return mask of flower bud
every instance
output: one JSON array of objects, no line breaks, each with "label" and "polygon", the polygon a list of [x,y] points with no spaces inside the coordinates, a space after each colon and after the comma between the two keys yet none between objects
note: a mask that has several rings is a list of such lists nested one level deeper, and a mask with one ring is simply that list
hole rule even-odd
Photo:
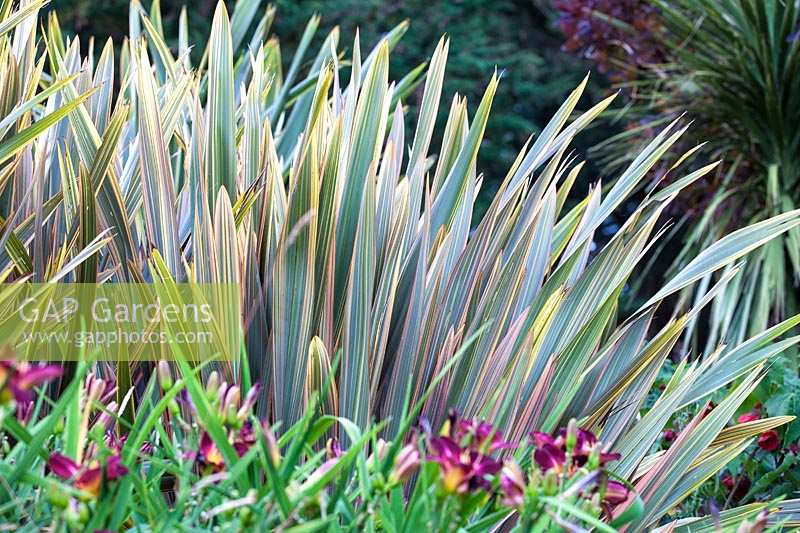
[{"label": "flower bud", "polygon": [[55,483],[51,481],[47,487],[47,493],[48,499],[53,506],[63,509],[66,509],[70,500],[67,494]]},{"label": "flower bud", "polygon": [[116,402],[111,401],[107,406],[106,410],[102,411],[97,420],[94,427],[101,427],[104,433],[112,424],[114,420],[112,414],[116,412],[118,407]]},{"label": "flower bud", "polygon": [[390,483],[395,484],[405,482],[418,469],[420,462],[420,453],[415,443],[410,443],[402,447],[395,459],[393,468],[390,477]]},{"label": "flower bud", "polygon": [[172,388],[173,384],[173,380],[171,370],[167,361],[159,361],[158,363],[157,370],[158,380],[160,384],[163,391],[166,391]]},{"label": "flower bud", "polygon": [[91,382],[87,399],[87,404],[90,404],[99,400],[101,396],[105,390],[106,386],[105,382],[101,379],[93,379]]},{"label": "flower bud", "polygon": [[219,375],[217,371],[212,371],[209,376],[206,385],[206,393],[208,398],[210,399],[214,398],[218,390],[220,383]]},{"label": "flower bud", "polygon": [[238,386],[233,385],[228,390],[224,398],[224,405],[222,406],[222,410],[226,423],[233,426],[238,420],[237,414],[238,412],[240,401],[240,390]]},{"label": "flower bud", "polygon": [[547,495],[553,495],[557,494],[558,490],[558,475],[555,471],[551,470],[544,475],[542,486],[543,492]]},{"label": "flower bud", "polygon": [[240,507],[238,512],[238,516],[241,526],[248,526],[252,525],[253,517],[253,513],[251,508],[248,504],[247,506]]},{"label": "flower bud", "polygon": [[85,503],[80,503],[73,499],[70,502],[68,507],[65,512],[65,517],[68,524],[69,524],[74,528],[80,530],[84,529],[82,526],[88,521],[89,517],[88,508]]},{"label": "flower bud", "polygon": [[258,398],[261,387],[259,383],[255,383],[249,390],[237,413],[237,418],[242,421],[248,417],[252,410]]},{"label": "flower bud", "polygon": [[520,507],[524,501],[524,495],[526,487],[525,477],[517,463],[513,460],[507,460],[502,468],[500,480],[500,486],[502,493],[502,503],[507,506],[512,507]]},{"label": "flower bud", "polygon": [[215,393],[214,393],[209,396],[209,400],[212,405],[217,406],[222,410],[224,410],[223,404],[228,390],[228,383],[224,381],[220,383],[218,388]]},{"label": "flower bud", "polygon": [[280,450],[275,436],[267,424],[262,425],[262,431],[264,435],[269,459],[273,466],[276,467],[279,465],[281,457]]},{"label": "flower bud", "polygon": [[566,432],[565,445],[567,453],[570,453],[574,450],[577,443],[577,437],[578,429],[576,420],[574,418],[569,421]]},{"label": "flower bud", "polygon": [[335,438],[329,438],[326,443],[326,457],[328,460],[340,457],[342,453],[339,441]]},{"label": "flower bud", "polygon": [[600,456],[601,452],[599,444],[593,448],[590,453],[587,460],[586,466],[590,471],[595,470],[600,467]]},{"label": "flower bud", "polygon": [[370,455],[367,460],[367,467],[370,469],[374,468],[377,462],[382,461],[385,457],[389,447],[387,443],[384,439],[380,438],[377,441],[375,449]]}]

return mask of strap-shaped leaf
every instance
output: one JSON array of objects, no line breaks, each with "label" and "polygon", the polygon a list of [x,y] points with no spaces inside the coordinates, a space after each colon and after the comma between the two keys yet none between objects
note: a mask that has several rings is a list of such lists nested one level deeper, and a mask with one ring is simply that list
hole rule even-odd
[{"label": "strap-shaped leaf", "polygon": [[233,72],[233,49],[230,22],[224,2],[219,1],[214,15],[209,43],[209,64],[207,105],[208,111],[207,140],[207,156],[206,163],[209,179],[209,201],[214,201],[220,189],[224,187],[232,199],[237,197],[236,155]]}]

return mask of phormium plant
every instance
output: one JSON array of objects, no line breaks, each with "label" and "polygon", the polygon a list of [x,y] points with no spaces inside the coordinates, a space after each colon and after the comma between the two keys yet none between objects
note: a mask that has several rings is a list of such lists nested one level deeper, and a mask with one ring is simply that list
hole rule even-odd
[{"label": "phormium plant", "polygon": [[[607,190],[598,183],[570,210],[565,204],[582,165],[568,151],[570,141],[609,105],[611,98],[576,113],[586,81],[573,91],[540,136],[523,148],[484,217],[472,228],[472,209],[482,178],[475,164],[499,78],[493,75],[473,116],[461,96],[453,99],[439,154],[429,154],[449,46],[442,38],[426,70],[419,117],[405,117],[402,98],[424,78],[421,69],[390,82],[389,54],[407,28],[402,24],[363,55],[357,38],[346,63],[334,29],[311,61],[304,58],[319,21],[312,18],[287,72],[282,70],[277,39],[266,40],[273,11],[259,12],[258,2],[241,0],[232,18],[220,2],[202,62],[192,65],[185,37],[175,51],[166,45],[157,6],[149,15],[133,2],[130,35],[117,58],[110,42],[99,56],[82,55],[78,39],[65,40],[53,13],[42,30],[36,20],[42,1],[15,10],[6,2],[0,27],[0,100],[5,106],[0,147],[3,230],[0,270],[6,283],[71,282],[236,283],[242,288],[242,349],[230,360],[193,365],[188,357],[161,364],[81,362],[69,368],[57,395],[19,396],[58,370],[7,363],[2,383],[16,400],[3,406],[2,520],[34,529],[117,530],[192,528],[313,530],[489,529],[650,528],[760,435],[792,420],[787,415],[725,426],[760,381],[770,358],[800,340],[786,335],[800,320],[798,315],[698,361],[684,360],[653,406],[641,409],[660,368],[697,313],[736,278],[739,258],[800,225],[800,211],[785,212],[720,238],[710,244],[629,316],[618,317],[619,299],[634,270],[663,232],[656,222],[678,194],[716,167],[670,168],[677,176],[645,197],[606,246],[593,251],[594,234],[687,130],[672,122],[643,148]],[[654,332],[650,326],[663,300],[720,270],[724,272],[707,294]],[[742,508],[722,517],[727,524],[765,510],[773,521],[790,515],[793,503]],[[675,413],[688,411],[690,418],[667,451],[657,450],[662,430]]]}]

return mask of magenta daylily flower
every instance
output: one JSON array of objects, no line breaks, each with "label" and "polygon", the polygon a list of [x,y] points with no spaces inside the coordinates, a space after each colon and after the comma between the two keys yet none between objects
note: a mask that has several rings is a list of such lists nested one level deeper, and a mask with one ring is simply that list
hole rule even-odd
[{"label": "magenta daylily flower", "polygon": [[202,434],[196,459],[201,466],[202,470],[208,472],[208,471],[216,473],[224,470],[225,466],[224,460],[218,448],[207,432],[204,431]]},{"label": "magenta daylily flower", "polygon": [[128,473],[128,469],[122,464],[120,455],[113,455],[107,460],[106,465],[106,477],[109,481],[113,481],[118,479],[124,476]]},{"label": "magenta daylily flower", "polygon": [[70,479],[80,470],[80,466],[70,458],[59,453],[53,453],[48,460],[48,466],[51,472],[52,472],[57,476],[63,479]]},{"label": "magenta daylily flower", "polygon": [[439,436],[429,438],[428,442],[429,454],[427,459],[439,463],[441,470],[443,488],[450,493],[463,493],[474,490],[489,490],[492,484],[487,477],[498,473],[502,467],[502,463],[489,455],[496,451],[515,447],[513,444],[503,441],[501,432],[488,423],[462,419],[452,410]]},{"label": "magenta daylily flower", "polygon": [[602,491],[603,497],[601,504],[604,511],[607,516],[613,516],[615,508],[628,500],[631,491],[626,485],[620,482],[612,480],[607,480],[603,492]]},{"label": "magenta daylily flower", "polygon": [[501,470],[502,466],[498,461],[473,449],[461,447],[449,437],[435,437],[430,440],[429,446],[432,453],[428,456],[428,460],[437,462],[442,470],[442,482],[446,491],[452,493],[464,493],[468,491],[479,489],[487,490],[491,488],[491,484],[486,476],[495,474]]},{"label": "magenta daylily flower", "polygon": [[[543,432],[531,432],[530,437],[536,449],[534,453],[534,459],[543,471],[553,470],[560,471],[566,463],[567,455],[567,428],[562,428],[555,437]],[[570,454],[573,467],[583,467],[598,445],[598,440],[592,432],[576,427],[574,438],[574,447]],[[599,452],[598,459],[600,468],[608,462],[620,459],[620,454],[614,453]]]},{"label": "magenta daylily flower", "polygon": [[56,452],[51,455],[47,464],[52,473],[63,480],[71,480],[75,487],[96,497],[100,494],[104,473],[106,481],[114,481],[126,475],[129,471],[122,463],[119,455],[114,455],[108,458],[104,468],[96,461],[92,461],[90,465],[80,465],[72,459],[62,454]]},{"label": "magenta daylily flower", "polygon": [[236,451],[238,456],[241,457],[255,444],[257,439],[255,431],[254,432],[252,422],[246,421],[242,426],[238,433],[234,436],[233,446]]},{"label": "magenta daylily flower", "polygon": [[19,403],[32,402],[35,397],[34,388],[62,375],[63,370],[60,366],[43,364],[36,365],[26,362],[16,362],[3,359],[0,363],[0,404],[12,399]]},{"label": "magenta daylily flower", "polygon": [[[602,498],[600,502],[606,515],[612,516],[615,507],[628,500],[631,492],[627,485],[618,481],[608,479],[605,469],[606,463],[617,460],[621,457],[619,453],[610,453],[602,452],[602,445],[592,432],[578,427],[573,419],[566,428],[562,428],[554,435],[541,432],[532,432],[529,436],[534,448],[533,459],[543,474],[551,474],[565,475],[578,480],[576,484],[571,486],[573,490],[586,491],[587,498],[597,494]],[[507,495],[512,487],[510,475],[505,481],[501,480],[501,486]],[[513,498],[507,498],[513,503]]]},{"label": "magenta daylily flower", "polygon": [[[272,437],[267,426],[249,419],[261,391],[261,385],[255,382],[242,401],[240,387],[220,380],[218,372],[212,372],[207,381],[205,389],[208,396],[214,398],[214,404],[218,409],[218,413],[227,430],[227,439],[239,457],[244,456],[258,440],[258,429],[262,430],[268,440]],[[206,474],[223,472],[226,467],[225,461],[218,447],[206,431],[202,431],[198,449],[186,452],[185,457],[196,462],[201,473]],[[197,420],[197,411],[190,397],[184,388],[179,395],[178,400],[203,428],[202,420]],[[171,377],[163,367],[161,381],[169,384]]]},{"label": "magenta daylily flower", "polygon": [[538,446],[534,452],[534,460],[544,472],[551,470],[558,472],[560,472],[566,461],[566,454],[561,448],[549,443],[546,443],[541,446]]},{"label": "magenta daylily flower", "polygon": [[[200,465],[202,471],[206,473],[217,473],[225,470],[225,461],[220,451],[208,433],[203,431],[197,452],[190,452],[189,457],[194,458],[196,462]],[[229,435],[229,440],[239,457],[244,456],[247,452],[257,441],[257,436],[254,425],[251,421],[246,421],[238,431]]]}]

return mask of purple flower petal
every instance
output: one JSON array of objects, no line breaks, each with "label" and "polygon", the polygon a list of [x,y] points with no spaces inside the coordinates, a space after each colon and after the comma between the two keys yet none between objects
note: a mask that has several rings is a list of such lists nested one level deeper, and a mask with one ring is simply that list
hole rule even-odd
[{"label": "purple flower petal", "polygon": [[566,458],[564,451],[558,447],[550,444],[545,444],[535,450],[534,455],[534,459],[543,471],[547,471],[553,469],[559,470],[564,465]]},{"label": "purple flower petal", "polygon": [[78,477],[75,482],[75,487],[81,490],[89,493],[95,496],[99,495],[102,483],[102,469],[98,466],[84,471]]},{"label": "purple flower petal", "polygon": [[61,376],[63,372],[62,368],[56,365],[43,365],[31,367],[28,370],[19,372],[16,377],[16,385],[21,388],[25,389],[29,389]]},{"label": "purple flower petal", "polygon": [[120,478],[124,476],[128,473],[128,469],[122,464],[121,459],[119,455],[114,455],[109,458],[106,465],[106,475],[108,480],[112,481]]},{"label": "purple flower petal", "polygon": [[541,447],[547,444],[555,446],[555,440],[553,437],[546,433],[535,431],[530,433],[530,437],[536,447]]},{"label": "purple flower petal", "polygon": [[60,453],[53,453],[48,460],[47,466],[53,474],[65,480],[72,478],[79,471],[80,467],[77,463],[70,458]]},{"label": "purple flower petal", "polygon": [[605,463],[618,460],[622,457],[620,453],[601,453],[600,456],[600,461],[601,465],[605,465]]},{"label": "purple flower petal", "polygon": [[207,433],[203,431],[199,447],[199,458],[202,463],[212,468],[213,470],[218,472],[224,469],[224,460],[216,445]]}]

